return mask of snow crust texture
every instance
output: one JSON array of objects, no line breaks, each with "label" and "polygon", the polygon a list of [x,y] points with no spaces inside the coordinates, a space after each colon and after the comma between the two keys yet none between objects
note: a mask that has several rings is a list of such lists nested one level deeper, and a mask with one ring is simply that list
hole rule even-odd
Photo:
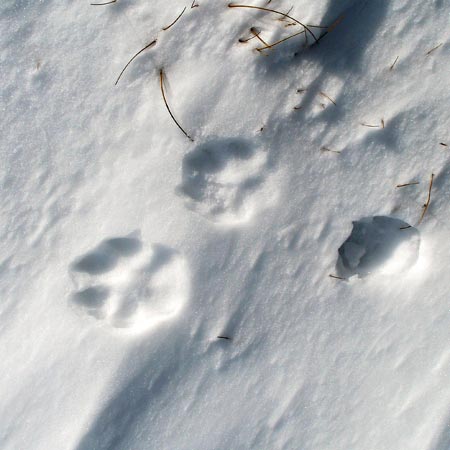
[{"label": "snow crust texture", "polygon": [[0,372],[0,450],[450,450],[450,317],[449,313],[450,221],[450,2],[443,0],[250,0],[244,3],[219,0],[122,0],[93,6],[89,0],[1,0],[0,5],[0,113]]}]

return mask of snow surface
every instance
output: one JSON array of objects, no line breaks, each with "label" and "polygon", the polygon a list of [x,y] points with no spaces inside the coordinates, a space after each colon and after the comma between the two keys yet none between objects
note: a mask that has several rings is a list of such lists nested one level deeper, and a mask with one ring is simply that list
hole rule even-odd
[{"label": "snow surface", "polygon": [[[450,2],[443,0],[297,0],[290,14],[304,23],[330,25],[343,15],[342,21],[318,43],[305,49],[302,35],[259,54],[257,38],[241,44],[255,26],[265,41],[274,42],[299,29],[277,15],[258,10],[228,7],[228,0],[197,0],[198,8],[183,0],[120,0],[108,6],[91,6],[88,0],[2,0],[0,7],[1,134],[0,195],[0,339],[1,357],[0,448],[4,450],[94,449],[219,450],[252,449],[349,450],[448,450],[450,446],[450,319],[449,315],[450,217],[450,44]],[[189,141],[172,121],[164,105],[159,85],[163,68],[167,98],[174,115],[194,141]],[[127,60],[155,38],[157,44],[138,56],[114,85]],[[287,11],[293,5],[285,0],[249,3]],[[435,176],[429,208],[419,224],[432,172]],[[415,239],[402,238],[391,223],[412,225],[403,231]],[[345,242],[347,273],[340,272]],[[162,32],[186,6],[186,11],[172,27]]]}]

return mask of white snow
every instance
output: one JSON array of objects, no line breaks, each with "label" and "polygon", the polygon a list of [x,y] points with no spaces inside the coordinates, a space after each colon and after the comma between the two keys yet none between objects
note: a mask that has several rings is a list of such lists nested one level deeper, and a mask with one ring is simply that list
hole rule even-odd
[{"label": "white snow", "polygon": [[[253,26],[269,44],[302,30],[279,15],[255,9],[228,7],[229,0],[197,0],[193,9],[190,0],[120,0],[104,7],[65,0],[2,0],[0,7],[1,140],[0,149],[0,344],[1,354],[0,449],[5,450],[148,450],[282,450],[450,450],[450,310],[449,306],[450,226],[450,44],[450,4],[443,0],[297,0],[232,2],[281,10],[309,25],[337,25],[317,44],[301,35],[260,53],[254,49],[263,45],[249,32]],[[195,142],[188,140],[172,120],[164,104],[160,88],[160,70],[164,70],[166,98],[175,117]],[[135,58],[115,86],[118,75],[132,56],[156,38],[158,43]],[[432,172],[434,176],[429,207],[420,222]],[[346,242],[349,261],[343,273],[340,250]],[[365,223],[363,237],[354,235],[353,223]],[[185,12],[173,26],[163,31],[186,7]],[[398,223],[412,226],[401,231],[393,228]],[[311,28],[318,38],[325,29]]]}]

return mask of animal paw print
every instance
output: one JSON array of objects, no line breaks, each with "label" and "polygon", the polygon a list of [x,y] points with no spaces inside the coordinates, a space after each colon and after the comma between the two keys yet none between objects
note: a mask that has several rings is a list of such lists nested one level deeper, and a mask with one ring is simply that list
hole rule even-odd
[{"label": "animal paw print", "polygon": [[76,259],[70,266],[70,273],[76,288],[70,299],[75,306],[88,315],[115,328],[124,328],[136,331],[145,330],[162,321],[175,317],[187,299],[189,288],[186,264],[184,260],[176,250],[156,243],[146,250],[136,233],[128,236],[106,239],[92,250]]},{"label": "animal paw print", "polygon": [[215,139],[200,145],[190,153],[185,156],[182,165],[182,182],[178,190],[185,198],[188,207],[215,222],[222,223],[238,223],[247,221],[259,206],[267,202],[268,194],[263,191],[268,170],[268,159],[267,152],[258,148],[251,142],[243,139]]},{"label": "animal paw print", "polygon": [[418,230],[405,222],[396,218],[384,216],[365,217],[353,223],[353,227],[350,235],[338,250],[338,259],[336,268],[339,275],[343,277],[350,277],[356,275],[364,277],[373,273],[379,273],[387,275],[403,273],[413,267],[419,257],[420,241],[420,234]]}]

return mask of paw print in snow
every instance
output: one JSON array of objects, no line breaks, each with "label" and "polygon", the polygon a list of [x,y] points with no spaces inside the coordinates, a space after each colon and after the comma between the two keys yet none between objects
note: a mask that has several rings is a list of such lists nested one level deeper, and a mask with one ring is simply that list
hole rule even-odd
[{"label": "paw print in snow", "polygon": [[76,259],[70,266],[70,273],[76,289],[69,299],[77,308],[92,317],[115,328],[124,328],[136,331],[146,330],[161,321],[175,317],[187,299],[189,287],[186,263],[179,253],[171,248],[156,244],[145,250],[140,239],[134,235],[123,237],[116,237],[104,240],[92,250]]},{"label": "paw print in snow", "polygon": [[188,207],[214,222],[219,223],[233,224],[245,222],[253,215],[256,210],[266,205],[270,196],[266,184],[268,170],[268,153],[251,142],[243,139],[229,139],[215,139],[200,145],[184,157],[182,168],[182,182],[178,190],[185,198]]}]

